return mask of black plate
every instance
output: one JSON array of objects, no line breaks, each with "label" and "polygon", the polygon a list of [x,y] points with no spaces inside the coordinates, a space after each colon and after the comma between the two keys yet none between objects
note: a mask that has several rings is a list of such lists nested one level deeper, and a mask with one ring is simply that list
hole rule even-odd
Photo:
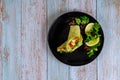
[{"label": "black plate", "polygon": [[[84,48],[84,45],[83,45],[77,49],[72,53],[61,53],[57,52],[57,47],[59,46],[67,40],[68,35],[69,31],[69,27],[67,23],[66,25],[66,22],[69,18],[83,16],[83,15],[87,16],[90,20],[90,22],[99,22],[91,16],[85,13],[81,12],[70,12],[66,13],[57,18],[51,27],[49,31],[48,38],[48,40],[49,46],[52,52],[57,59],[64,63],[69,65],[76,66],[84,65],[91,62],[99,55],[101,50],[102,50],[104,39],[104,37],[103,32],[101,27],[99,33],[102,35],[100,41],[101,41],[101,45],[98,47],[98,51],[94,53],[95,54],[91,57],[88,57],[88,56]],[[84,34],[83,36],[83,41],[84,39]]]}]

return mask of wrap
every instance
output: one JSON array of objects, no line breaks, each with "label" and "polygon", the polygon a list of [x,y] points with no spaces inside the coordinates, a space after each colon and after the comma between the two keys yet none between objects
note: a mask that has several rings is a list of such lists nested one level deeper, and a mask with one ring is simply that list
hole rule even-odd
[{"label": "wrap", "polygon": [[57,48],[57,51],[61,53],[63,52],[67,53],[75,51],[76,49],[80,47],[83,43],[82,44],[83,40],[82,35],[81,36],[81,31],[79,25],[74,25],[70,26],[70,28],[68,37],[67,41],[66,41],[61,45]]}]

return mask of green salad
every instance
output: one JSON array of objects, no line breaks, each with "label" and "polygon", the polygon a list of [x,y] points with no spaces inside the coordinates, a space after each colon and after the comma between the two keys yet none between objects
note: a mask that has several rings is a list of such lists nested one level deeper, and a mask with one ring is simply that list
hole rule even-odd
[{"label": "green salad", "polygon": [[82,16],[78,18],[75,18],[76,23],[81,26],[83,25],[87,25],[85,26],[85,30],[84,30],[87,37],[86,38],[84,42],[85,44],[85,50],[87,51],[88,57],[89,57],[93,56],[95,51],[98,51],[98,46],[102,45],[101,44],[100,42],[100,38],[101,34],[100,36],[99,32],[100,27],[99,23],[95,22],[96,23],[90,22],[89,23],[89,18],[85,16]]},{"label": "green salad", "polygon": [[[100,46],[100,38],[101,34],[100,36],[99,31],[100,25],[97,23],[89,23],[86,27],[85,29],[85,33],[87,37],[84,42],[85,42],[86,46],[90,48],[88,52],[88,56],[90,57],[95,54],[93,53],[96,51],[98,51],[98,46]],[[87,29],[88,29],[88,30],[87,31]]]}]

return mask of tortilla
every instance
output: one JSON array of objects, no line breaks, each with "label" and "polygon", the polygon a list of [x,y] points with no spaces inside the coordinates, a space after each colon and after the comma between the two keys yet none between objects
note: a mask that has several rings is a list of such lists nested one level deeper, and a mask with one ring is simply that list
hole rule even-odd
[{"label": "tortilla", "polygon": [[80,47],[83,43],[82,44],[83,40],[80,29],[79,25],[72,25],[71,27],[70,25],[70,29],[67,41],[66,41],[56,49],[58,50],[56,51],[61,52],[66,52],[66,53],[75,51],[76,49]]}]

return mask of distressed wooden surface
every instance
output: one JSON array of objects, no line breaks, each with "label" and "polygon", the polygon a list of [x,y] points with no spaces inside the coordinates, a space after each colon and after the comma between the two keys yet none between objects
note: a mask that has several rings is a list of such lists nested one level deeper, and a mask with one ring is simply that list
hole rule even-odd
[{"label": "distressed wooden surface", "polygon": [[120,80],[120,61],[119,63],[120,55],[120,43],[119,45],[120,39],[120,0],[98,0],[97,3],[97,18],[99,22],[100,22],[103,27],[102,27],[104,31],[105,38],[105,42],[104,47],[100,56],[99,55],[98,64],[98,80]]},{"label": "distressed wooden surface", "polygon": [[[47,73],[48,77],[48,80],[70,80],[68,79],[69,75],[69,66],[66,65],[57,60],[52,54],[48,46],[48,75]],[[47,22],[48,32],[49,30],[49,29],[53,22],[58,16],[67,11],[68,11],[68,4],[67,6],[68,1],[66,0],[60,1],[62,0],[47,0]]]},{"label": "distressed wooden surface", "polygon": [[2,0],[2,8],[3,6],[2,16],[3,40],[3,47],[2,45],[3,51],[2,55],[3,57],[3,80],[47,80],[47,76],[46,78],[47,72],[47,65],[46,40],[46,7],[45,0],[38,1],[36,0]]},{"label": "distressed wooden surface", "polygon": [[[120,0],[0,0],[0,80],[120,80],[120,61],[119,63],[120,53],[119,45],[120,37]],[[64,13],[71,11],[80,11],[85,12],[91,15],[99,21],[103,29],[105,36],[105,41],[103,49],[99,57],[91,63],[88,64],[84,66],[79,66],[75,67],[64,64],[57,60],[52,54],[49,48],[47,40],[47,35],[50,27],[54,20],[60,15]]]},{"label": "distressed wooden surface", "polygon": [[21,39],[22,43],[21,46],[22,50],[21,48],[22,59],[21,61],[22,63],[22,78],[20,79],[25,80],[47,80],[47,62],[46,39],[47,34],[46,31],[46,4],[45,0],[22,0],[22,21],[21,25],[22,23],[21,30]]},{"label": "distressed wooden surface", "polygon": [[[79,67],[70,67],[70,79],[68,80],[97,80],[97,64],[95,59],[93,62],[87,65]],[[72,11],[80,11],[85,12],[91,15],[95,18],[96,18],[96,0],[78,0],[80,1],[76,0],[69,0],[69,10]],[[76,6],[73,6],[74,5]]]},{"label": "distressed wooden surface", "polygon": [[[20,29],[21,25],[21,6],[20,8],[21,4],[21,1],[17,1],[13,0],[15,1],[7,0],[2,0],[2,61],[3,69],[2,67],[3,73],[2,72],[3,76],[3,80],[20,80],[21,76],[21,38],[20,33],[21,33]],[[16,4],[19,3],[20,3],[20,4]]]},{"label": "distressed wooden surface", "polygon": [[2,74],[3,75],[2,71],[3,73],[2,67],[3,69],[2,64],[2,2],[0,0],[0,79],[2,80],[3,78]]}]

